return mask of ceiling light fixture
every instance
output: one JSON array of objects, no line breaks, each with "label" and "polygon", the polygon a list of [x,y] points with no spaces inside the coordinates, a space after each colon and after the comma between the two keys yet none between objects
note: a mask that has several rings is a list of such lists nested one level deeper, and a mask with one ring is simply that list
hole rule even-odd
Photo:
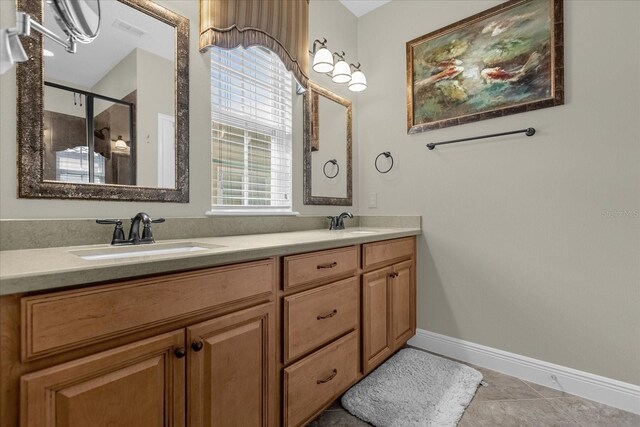
[{"label": "ceiling light fixture", "polygon": [[[356,65],[348,63],[345,59],[345,51],[331,53],[327,46],[327,39],[322,37],[322,40],[318,39],[314,40],[310,54],[314,56],[313,61],[312,69],[316,72],[330,76],[333,82],[339,84],[348,83],[349,90],[353,92],[360,92],[367,89],[367,81],[365,75],[360,69],[360,62]],[[334,57],[338,60],[334,64]],[[305,91],[300,91],[297,93],[302,93]]]}]

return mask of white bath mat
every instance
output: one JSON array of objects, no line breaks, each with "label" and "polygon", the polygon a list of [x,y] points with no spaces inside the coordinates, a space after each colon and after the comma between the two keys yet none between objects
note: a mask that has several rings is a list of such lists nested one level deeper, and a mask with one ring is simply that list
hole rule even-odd
[{"label": "white bath mat", "polygon": [[482,378],[482,374],[471,367],[418,350],[409,348],[400,351],[344,394],[342,398],[342,406],[353,415],[378,427],[455,427],[472,399]]}]

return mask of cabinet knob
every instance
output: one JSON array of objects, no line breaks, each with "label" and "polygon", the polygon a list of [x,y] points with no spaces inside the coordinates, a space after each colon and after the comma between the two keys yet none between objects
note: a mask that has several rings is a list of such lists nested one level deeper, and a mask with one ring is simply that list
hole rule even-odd
[{"label": "cabinet knob", "polygon": [[390,278],[394,278],[398,276],[398,273],[394,272],[390,273],[389,276]]},{"label": "cabinet knob", "polygon": [[192,350],[195,352],[202,350],[203,346],[203,341],[199,340],[197,341],[193,341],[191,345]]},{"label": "cabinet knob", "polygon": [[184,347],[180,347],[176,349],[175,349],[174,353],[177,358],[181,358],[185,357],[186,353],[186,351]]}]

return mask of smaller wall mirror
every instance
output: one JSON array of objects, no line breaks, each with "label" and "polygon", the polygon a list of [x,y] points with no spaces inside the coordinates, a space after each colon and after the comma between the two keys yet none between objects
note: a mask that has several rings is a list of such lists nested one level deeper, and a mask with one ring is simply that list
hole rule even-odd
[{"label": "smaller wall mirror", "polygon": [[352,105],[350,101],[336,94],[309,81],[308,89],[304,96],[304,130],[304,205],[339,205],[348,206],[352,204]]}]

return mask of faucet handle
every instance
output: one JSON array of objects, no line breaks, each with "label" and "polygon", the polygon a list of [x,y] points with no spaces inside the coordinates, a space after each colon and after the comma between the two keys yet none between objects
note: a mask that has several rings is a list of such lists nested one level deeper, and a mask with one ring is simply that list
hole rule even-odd
[{"label": "faucet handle", "polygon": [[98,219],[97,218],[96,223],[100,224],[117,225],[119,224],[120,226],[122,225],[122,221],[121,220],[105,219]]},{"label": "faucet handle", "polygon": [[333,216],[327,216],[326,218],[331,220],[330,225],[329,231],[330,230],[334,230],[336,226],[337,222],[337,217]]},{"label": "faucet handle", "polygon": [[98,219],[97,218],[96,223],[100,224],[115,225],[115,229],[114,230],[111,244],[113,245],[125,242],[123,227],[122,229],[122,220]]},{"label": "faucet handle", "polygon": [[142,234],[142,239],[150,240],[153,244],[154,241],[151,226],[152,223],[161,223],[165,222],[165,218],[159,218],[154,220],[150,220],[146,222],[144,222],[144,226]]},{"label": "faucet handle", "polygon": [[142,239],[145,240],[145,239],[150,240],[153,242],[154,242],[153,235],[152,236],[151,225],[150,227],[151,222],[145,222],[142,234]]}]

